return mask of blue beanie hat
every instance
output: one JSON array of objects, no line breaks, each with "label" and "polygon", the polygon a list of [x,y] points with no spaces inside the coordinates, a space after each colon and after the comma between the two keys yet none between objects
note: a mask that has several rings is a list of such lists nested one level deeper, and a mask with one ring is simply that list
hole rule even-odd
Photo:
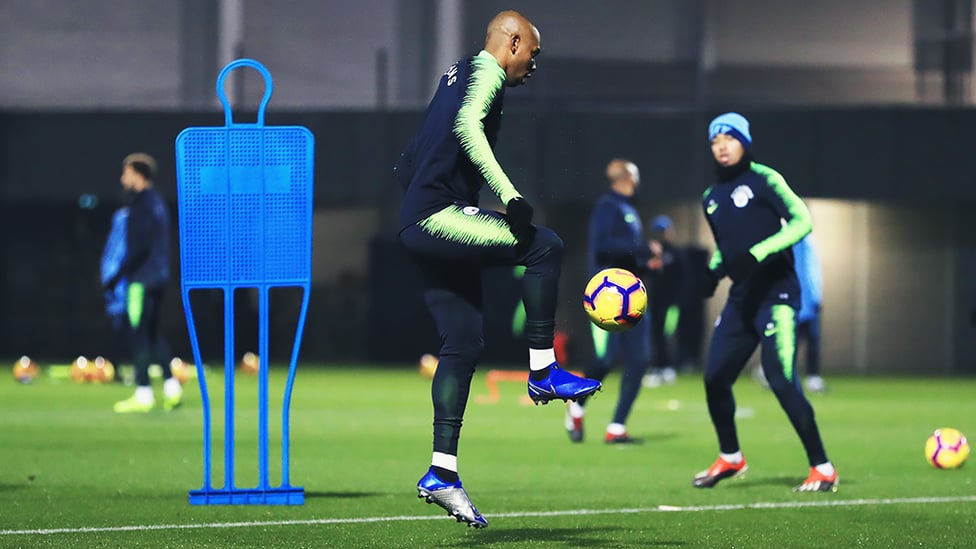
[{"label": "blue beanie hat", "polygon": [[672,224],[671,219],[666,215],[659,215],[653,219],[652,226],[653,230],[658,231],[664,231],[671,228]]},{"label": "blue beanie hat", "polygon": [[752,143],[748,120],[743,116],[734,112],[730,112],[718,116],[712,120],[709,126],[709,141],[713,140],[717,134],[725,134],[730,135],[740,141],[744,148],[749,148]]}]

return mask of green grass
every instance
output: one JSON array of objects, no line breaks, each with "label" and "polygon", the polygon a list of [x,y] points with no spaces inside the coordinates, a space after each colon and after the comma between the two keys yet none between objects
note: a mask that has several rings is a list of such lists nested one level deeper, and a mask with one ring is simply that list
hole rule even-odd
[{"label": "green grass", "polygon": [[[499,403],[469,403],[461,445],[460,470],[471,497],[492,523],[485,531],[466,528],[416,499],[414,485],[429,463],[431,417],[428,382],[412,371],[351,366],[300,370],[292,408],[292,483],[306,487],[304,507],[189,506],[186,492],[202,485],[202,416],[196,384],[188,385],[187,405],[174,412],[124,416],[111,412],[111,403],[130,394],[131,388],[114,385],[83,385],[43,378],[26,387],[10,381],[0,384],[0,547],[865,547],[971,547],[976,530],[976,501],[884,503],[883,499],[976,496],[976,467],[940,472],[925,463],[922,449],[927,436],[935,427],[952,426],[976,435],[976,379],[828,379],[830,394],[811,396],[829,453],[842,475],[839,493],[793,494],[789,488],[804,479],[808,468],[800,445],[774,398],[745,376],[736,387],[741,442],[751,467],[746,479],[725,482],[712,490],[692,490],[690,478],[714,460],[716,448],[698,377],[681,377],[677,385],[642,392],[629,423],[630,434],[644,439],[644,444],[611,448],[602,443],[602,431],[615,403],[618,379],[611,376],[604,391],[588,406],[588,439],[582,445],[571,445],[562,428],[563,405],[526,406],[518,402],[525,386],[503,383]],[[256,483],[256,381],[250,376],[238,380],[238,484]],[[711,506],[801,502],[834,503],[864,499],[861,505],[716,510]],[[204,525],[253,521],[247,526],[144,529],[156,525]],[[314,523],[318,520],[413,517],[379,522]],[[11,530],[72,528],[72,532],[18,535]],[[481,374],[473,386],[472,397],[488,394]],[[599,514],[537,514],[572,510],[608,510]],[[660,505],[706,509],[661,513]],[[281,391],[283,374],[272,372],[272,391]],[[211,387],[222,388],[222,377],[211,375]],[[275,445],[273,476],[281,473]],[[217,413],[214,437],[220,442],[221,426]],[[121,526],[139,527],[129,531],[97,530]],[[289,520],[314,522],[302,524],[266,524]],[[222,479],[223,467],[214,467],[215,479]]]}]

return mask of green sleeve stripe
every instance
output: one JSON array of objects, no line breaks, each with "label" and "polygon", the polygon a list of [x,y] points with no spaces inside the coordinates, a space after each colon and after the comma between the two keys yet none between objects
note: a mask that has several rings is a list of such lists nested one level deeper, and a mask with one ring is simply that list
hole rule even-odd
[{"label": "green sleeve stripe", "polygon": [[143,311],[145,289],[142,283],[130,283],[127,290],[127,313],[129,318],[130,326],[134,329],[138,328],[140,324]]},{"label": "green sleeve stripe", "polygon": [[780,174],[767,166],[753,162],[750,169],[764,177],[771,190],[782,200],[789,216],[786,224],[780,230],[769,237],[751,247],[749,251],[760,262],[775,253],[785,250],[798,242],[812,230],[812,220],[809,210],[803,202],[792,190]]},{"label": "green sleeve stripe", "polygon": [[483,119],[488,115],[494,100],[505,81],[505,73],[493,56],[483,51],[472,60],[473,66],[465,94],[455,120],[453,130],[460,142],[462,148],[495,194],[506,204],[513,198],[521,197],[501,167],[494,155],[484,131]]},{"label": "green sleeve stripe", "polygon": [[720,250],[716,248],[710,260],[709,265],[709,270],[715,271],[719,269],[722,264],[722,258]]},{"label": "green sleeve stripe", "polygon": [[783,368],[783,372],[788,381],[793,381],[795,373],[794,368],[794,360],[796,343],[795,320],[795,312],[793,308],[784,304],[776,304],[771,307],[771,319],[774,325],[775,348]]}]

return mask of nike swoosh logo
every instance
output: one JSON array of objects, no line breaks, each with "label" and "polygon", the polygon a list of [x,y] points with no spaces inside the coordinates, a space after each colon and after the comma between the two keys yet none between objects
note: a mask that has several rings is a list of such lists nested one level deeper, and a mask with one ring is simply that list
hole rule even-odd
[{"label": "nike swoosh logo", "polygon": [[764,331],[764,335],[767,336],[771,336],[775,334],[776,333],[776,329],[774,328],[770,329],[767,329]]},{"label": "nike swoosh logo", "polygon": [[717,210],[718,206],[717,204],[712,204],[707,207],[706,212],[709,216]]},{"label": "nike swoosh logo", "polygon": [[554,386],[553,388],[551,384],[549,388],[542,387],[531,382],[527,385],[529,385],[529,389],[535,393],[540,395],[547,394],[555,394]]}]

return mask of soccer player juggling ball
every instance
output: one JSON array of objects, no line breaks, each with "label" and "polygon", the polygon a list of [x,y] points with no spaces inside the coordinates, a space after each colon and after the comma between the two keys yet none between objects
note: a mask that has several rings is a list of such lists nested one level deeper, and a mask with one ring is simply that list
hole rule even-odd
[{"label": "soccer player juggling ball", "polygon": [[801,440],[811,468],[808,478],[794,491],[835,491],[838,480],[837,473],[827,457],[815,419],[813,408],[802,392],[794,366],[796,350],[795,318],[800,305],[800,287],[793,267],[792,246],[812,230],[810,212],[778,172],[754,161],[750,150],[752,142],[748,120],[736,113],[726,113],[715,118],[709,125],[709,137],[719,180],[703,194],[703,210],[718,247],[710,263],[707,294],[712,296],[720,279],[727,275],[733,280],[727,302],[717,322],[709,347],[704,379],[708,408],[719,441],[720,455],[711,467],[695,476],[693,486],[708,489],[720,481],[744,472],[747,466],[739,445],[734,417],[736,407],[731,387],[757,345],[761,345],[762,366],[770,386]]},{"label": "soccer player juggling ball", "polygon": [[[487,521],[472,504],[459,479],[457,464],[458,439],[473,374],[484,346],[482,307],[482,269],[497,265],[524,265],[523,298],[526,316],[525,331],[529,345],[529,395],[537,404],[555,399],[572,400],[597,392],[601,383],[576,376],[557,366],[553,350],[554,317],[564,243],[552,230],[532,224],[533,209],[512,184],[492,152],[499,130],[505,86],[519,86],[532,76],[540,48],[540,32],[521,14],[508,10],[495,16],[488,26],[485,47],[477,55],[460,60],[443,74],[420,128],[398,160],[394,174],[405,191],[400,210],[400,239],[423,273],[425,300],[441,337],[440,361],[431,386],[434,413],[432,466],[417,484],[419,496],[442,507],[452,516],[475,527],[487,527]],[[505,214],[478,208],[478,196],[485,182],[507,207]]]}]

